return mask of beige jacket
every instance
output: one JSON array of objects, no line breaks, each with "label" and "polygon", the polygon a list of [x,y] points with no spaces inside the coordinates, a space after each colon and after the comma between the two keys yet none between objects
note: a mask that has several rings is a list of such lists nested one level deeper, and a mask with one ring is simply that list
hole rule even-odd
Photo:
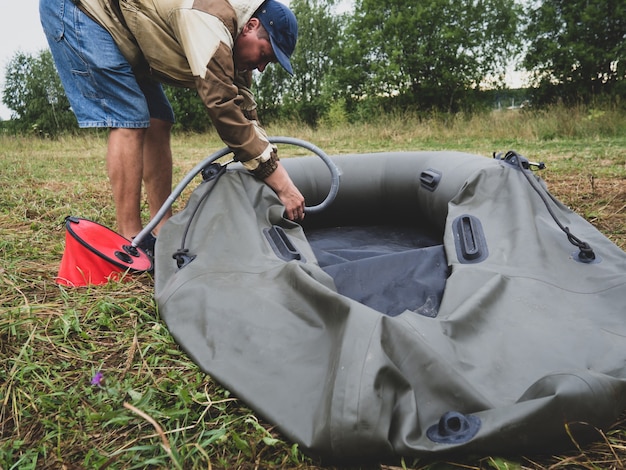
[{"label": "beige jacket", "polygon": [[234,67],[233,50],[235,40],[249,19],[264,0],[80,0],[80,8],[109,31],[122,52],[138,74],[148,73],[156,79],[165,83],[197,89],[222,140],[233,150],[236,159],[245,163],[246,168],[253,170],[262,162],[269,161],[272,149],[263,130],[256,123],[256,104],[249,89],[251,73],[238,74]]}]

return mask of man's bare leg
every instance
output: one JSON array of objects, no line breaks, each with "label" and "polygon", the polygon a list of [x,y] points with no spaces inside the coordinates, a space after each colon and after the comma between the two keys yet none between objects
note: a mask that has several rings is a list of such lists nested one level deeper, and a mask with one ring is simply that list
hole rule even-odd
[{"label": "man's bare leg", "polygon": [[[169,122],[157,119],[151,119],[151,124],[147,132],[144,140],[143,153],[143,180],[145,184],[150,212],[150,217],[154,218],[161,207],[171,193],[172,189],[172,155],[170,143],[170,133],[172,125]],[[161,227],[171,215],[171,209],[161,220],[153,231],[156,235]]]},{"label": "man's bare leg", "polygon": [[141,187],[143,168],[143,151],[146,129],[115,128],[110,130],[107,153],[107,170],[112,189],[115,206],[118,232],[129,240],[142,230],[140,211]]}]

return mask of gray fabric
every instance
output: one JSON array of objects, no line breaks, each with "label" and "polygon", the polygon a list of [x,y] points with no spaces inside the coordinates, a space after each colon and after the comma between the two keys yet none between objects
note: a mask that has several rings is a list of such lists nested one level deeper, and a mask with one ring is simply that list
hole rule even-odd
[{"label": "gray fabric", "polygon": [[437,313],[448,275],[447,264],[443,245],[437,243],[420,228],[412,227],[368,226],[364,227],[341,227],[306,230],[307,238],[321,267],[332,277],[337,291],[341,294],[385,314],[394,316],[409,310],[424,315],[434,317]]},{"label": "gray fabric", "polygon": [[[383,459],[392,455],[421,456],[456,451],[486,453],[552,451],[570,442],[565,424],[577,438],[594,427],[607,428],[626,407],[626,254],[580,217],[556,201],[551,202],[560,220],[578,237],[590,243],[601,261],[585,265],[575,260],[575,252],[519,169],[488,158],[449,152],[413,152],[333,157],[344,173],[336,202],[325,212],[308,218],[303,227],[283,218],[280,202],[270,189],[244,172],[229,171],[216,183],[203,183],[194,191],[186,209],[175,215],[161,230],[156,246],[155,289],[160,314],[177,341],[199,366],[306,451],[334,460]],[[447,261],[445,289],[435,318],[408,310],[392,317],[338,293],[331,276],[319,266],[304,231],[334,224],[343,218],[353,224],[414,221],[439,233]],[[458,234],[452,229],[455,219],[469,214],[478,219],[483,229],[489,256],[478,262],[462,262],[457,257]],[[324,198],[327,189],[325,172],[312,156],[282,161],[309,202]],[[274,225],[281,227],[302,260],[284,261],[275,253],[263,232]],[[179,249],[187,225],[203,193],[212,188],[191,222],[185,246],[196,259],[180,270],[171,256]],[[444,176],[434,192],[420,185],[421,172],[434,169]]]}]

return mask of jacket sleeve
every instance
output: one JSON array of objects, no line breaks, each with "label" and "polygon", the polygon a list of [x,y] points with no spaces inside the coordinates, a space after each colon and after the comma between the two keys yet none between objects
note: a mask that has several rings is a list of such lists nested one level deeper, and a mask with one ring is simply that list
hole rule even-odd
[{"label": "jacket sleeve", "polygon": [[177,26],[177,34],[187,57],[197,90],[221,139],[233,151],[235,159],[242,162],[247,169],[254,171],[259,164],[270,160],[273,149],[263,132],[259,132],[257,123],[248,118],[256,115],[255,104],[248,89],[237,87],[243,83],[236,76],[232,48],[233,40],[227,28],[220,22],[216,22],[215,17],[202,12],[191,10],[178,11]]},{"label": "jacket sleeve", "polygon": [[196,86],[199,94],[208,111],[214,125],[221,139],[233,150],[236,159],[243,162],[254,159],[265,153],[270,143],[256,131],[254,123],[247,119],[242,108],[244,99],[234,82],[234,68],[231,50],[225,44],[221,44],[207,65],[205,77],[196,77]]}]

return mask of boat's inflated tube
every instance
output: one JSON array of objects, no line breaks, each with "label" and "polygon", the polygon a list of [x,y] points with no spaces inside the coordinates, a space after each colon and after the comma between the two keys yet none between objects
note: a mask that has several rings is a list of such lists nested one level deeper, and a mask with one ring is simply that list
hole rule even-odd
[{"label": "boat's inflated tube", "polygon": [[[545,193],[544,185],[529,170],[506,161],[452,152],[407,152],[331,157],[343,172],[336,199],[323,213],[307,215],[302,225],[286,220],[281,202],[269,187],[243,171],[229,170],[218,180],[207,180],[194,190],[185,209],[170,219],[159,234],[156,248],[155,289],[160,314],[176,340],[199,366],[307,452],[335,460],[379,460],[396,455],[410,457],[457,452],[492,454],[554,451],[613,423],[626,407],[626,254],[586,221]],[[329,191],[329,173],[317,157],[282,160],[310,206],[322,200]],[[596,253],[592,262],[582,262],[572,241],[581,239]],[[175,255],[186,255],[188,262],[178,265]],[[339,278],[354,295],[338,289]],[[403,299],[384,302],[401,292]]]}]

